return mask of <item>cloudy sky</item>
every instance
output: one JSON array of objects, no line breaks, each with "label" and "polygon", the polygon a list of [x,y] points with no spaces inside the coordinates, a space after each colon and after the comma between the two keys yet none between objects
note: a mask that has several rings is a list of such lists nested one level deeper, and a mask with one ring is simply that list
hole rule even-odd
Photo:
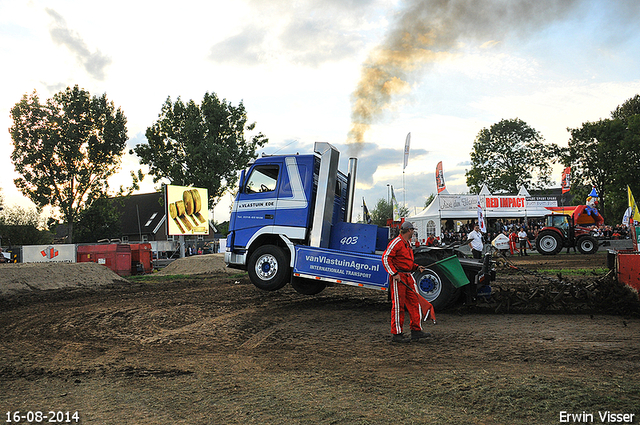
[{"label": "cloudy sky", "polygon": [[[603,118],[624,101],[640,93],[640,35],[637,29],[640,7],[638,0],[410,0],[314,0],[158,1],[0,0],[0,30],[3,83],[0,87],[0,183],[6,204],[30,206],[12,184],[16,176],[11,163],[10,108],[35,89],[42,100],[75,83],[95,96],[104,93],[126,114],[130,148],[145,141],[144,130],[154,122],[166,98],[201,101],[205,92],[214,92],[234,104],[243,101],[250,119],[270,141],[262,153],[310,152],[315,141],[329,142],[340,150],[343,171],[350,154],[359,157],[357,203],[364,196],[370,208],[388,193],[387,184],[393,185],[400,203],[404,198],[411,212],[419,212],[429,194],[435,193],[435,166],[441,160],[449,193],[467,193],[464,174],[477,133],[503,119],[519,118],[540,132],[546,141],[566,146],[569,129]],[[129,185],[129,169],[139,169],[135,156],[125,155],[122,174],[112,179],[112,186]],[[228,194],[214,211],[216,221],[227,219],[230,200]],[[408,132],[412,132],[410,158],[403,178],[403,148]],[[154,190],[149,177],[143,191]]]}]

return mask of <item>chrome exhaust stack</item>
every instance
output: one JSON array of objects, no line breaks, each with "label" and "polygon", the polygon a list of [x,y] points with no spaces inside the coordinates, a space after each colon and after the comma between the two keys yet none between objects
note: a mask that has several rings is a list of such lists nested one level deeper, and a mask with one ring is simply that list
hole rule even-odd
[{"label": "chrome exhaust stack", "polygon": [[355,194],[356,173],[357,167],[357,158],[351,157],[348,162],[348,186],[346,212],[345,222],[351,222],[352,220],[353,207]]}]

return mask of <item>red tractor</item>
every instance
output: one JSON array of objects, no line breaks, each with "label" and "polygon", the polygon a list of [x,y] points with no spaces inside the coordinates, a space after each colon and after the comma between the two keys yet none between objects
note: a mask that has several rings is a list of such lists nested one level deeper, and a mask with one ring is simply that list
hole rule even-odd
[{"label": "red tractor", "polygon": [[594,225],[599,226],[604,225],[604,220],[600,214],[587,214],[588,208],[584,205],[573,207],[550,207],[553,213],[545,216],[545,226],[539,233],[536,239],[536,248],[542,255],[554,255],[560,252],[564,247],[569,248],[573,247],[583,254],[593,254],[597,252],[599,245],[597,239],[591,236],[591,229]]}]

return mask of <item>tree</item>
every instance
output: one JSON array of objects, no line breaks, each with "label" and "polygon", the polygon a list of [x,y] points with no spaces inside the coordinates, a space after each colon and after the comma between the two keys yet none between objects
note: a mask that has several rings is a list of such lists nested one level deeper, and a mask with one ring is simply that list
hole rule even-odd
[{"label": "tree", "polygon": [[624,121],[628,120],[632,116],[636,115],[640,115],[640,95],[636,94],[635,96],[627,100],[617,107],[611,114],[613,119],[620,119]]},{"label": "tree", "polygon": [[256,157],[256,149],[267,143],[268,139],[260,133],[247,140],[244,131],[254,131],[255,123],[247,124],[247,116],[243,103],[235,106],[225,100],[220,101],[215,93],[211,94],[207,92],[204,96],[202,104],[198,106],[192,99],[185,105],[179,97],[174,104],[169,97],[162,107],[158,120],[146,130],[147,144],[139,144],[134,149],[141,163],[149,166],[149,174],[154,175],[154,182],[166,179],[175,185],[204,187],[208,189],[209,195],[208,205],[212,208],[227,189],[235,187],[238,179],[237,171],[245,168],[250,160]]},{"label": "tree", "polygon": [[0,239],[3,245],[34,245],[51,243],[52,237],[49,231],[43,229],[43,218],[40,211],[35,208],[24,208],[20,206],[14,206],[3,209],[0,213]]},{"label": "tree", "polygon": [[12,124],[10,131],[14,146],[11,158],[16,170],[23,177],[13,180],[19,190],[39,207],[50,205],[59,208],[69,228],[70,243],[73,241],[73,226],[80,212],[108,190],[107,179],[118,170],[127,139],[126,119],[120,108],[116,109],[113,103],[108,101],[105,94],[99,97],[91,97],[89,93],[76,85],[73,89],[69,88],[56,94],[43,105],[35,91],[29,96],[25,95],[11,110]]},{"label": "tree", "polygon": [[113,239],[121,236],[121,213],[118,207],[123,205],[123,197],[109,198],[105,196],[97,199],[87,208],[80,213],[76,228],[76,242],[82,243],[93,242],[103,239]]},{"label": "tree", "polygon": [[427,198],[424,205],[424,209],[425,209],[432,203],[436,196],[434,193],[431,193]]},{"label": "tree", "polygon": [[[571,137],[563,158],[564,164],[572,166],[572,186],[579,186],[595,187],[600,199],[599,209],[608,223],[618,222],[627,206],[627,197],[626,186],[630,185],[632,190],[638,190],[637,176],[640,175],[640,115],[632,115],[625,119],[604,119],[597,122],[584,122],[581,128],[569,129]],[[587,193],[577,192],[573,194],[585,200]]]},{"label": "tree", "polygon": [[489,128],[482,129],[476,137],[471,154],[471,169],[466,171],[467,185],[472,193],[478,193],[485,182],[492,193],[517,193],[523,184],[530,189],[541,189],[551,184],[552,161],[557,157],[557,146],[553,144],[545,144],[542,135],[521,120],[517,118],[509,120],[502,120]]},{"label": "tree", "polygon": [[[382,198],[378,200],[375,206],[371,212],[372,224],[374,224],[382,227],[387,226],[387,220],[392,219],[393,215],[392,203]],[[407,207],[400,205],[399,208],[399,213],[400,217],[409,217],[409,211]]]}]

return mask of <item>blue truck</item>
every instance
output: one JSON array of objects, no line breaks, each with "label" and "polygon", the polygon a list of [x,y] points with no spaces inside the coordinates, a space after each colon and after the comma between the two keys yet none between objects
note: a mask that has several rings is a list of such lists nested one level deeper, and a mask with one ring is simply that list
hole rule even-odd
[{"label": "blue truck", "polygon": [[[238,192],[232,207],[225,258],[228,267],[247,271],[251,281],[258,288],[269,291],[281,289],[288,283],[299,293],[313,295],[321,292],[328,286],[343,284],[384,291],[389,290],[389,277],[382,264],[381,256],[390,239],[390,228],[351,222],[356,176],[357,158],[350,158],[347,174],[338,171],[339,151],[330,144],[315,142],[313,154],[278,155],[258,157],[241,173]],[[456,301],[463,292],[471,302],[477,296],[478,288],[487,286],[495,277],[490,255],[481,260],[467,258],[454,248],[418,247],[414,252],[416,263],[427,267],[426,271],[415,275],[421,295],[433,304],[435,309],[441,309]],[[453,257],[459,262],[469,283],[457,288],[434,263]]]}]

